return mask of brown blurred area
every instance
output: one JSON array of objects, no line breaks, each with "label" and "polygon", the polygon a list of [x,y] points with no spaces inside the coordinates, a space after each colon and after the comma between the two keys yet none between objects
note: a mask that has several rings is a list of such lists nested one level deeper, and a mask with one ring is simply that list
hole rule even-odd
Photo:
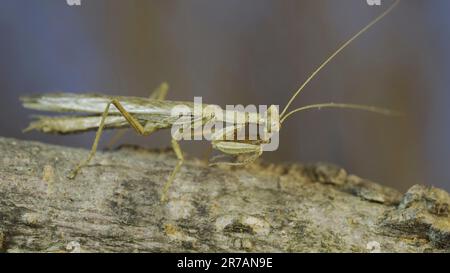
[{"label": "brown blurred area", "polygon": [[[170,83],[169,99],[192,101],[194,96],[202,96],[204,102],[224,106],[228,104],[285,105],[292,94],[316,67],[341,44],[389,6],[393,1],[382,0],[382,6],[368,6],[364,0],[245,0],[129,0],[82,0],[82,6],[68,6],[64,0],[2,0],[0,15],[0,88],[2,97],[0,103],[0,135],[78,147],[90,147],[94,133],[70,136],[50,136],[39,133],[22,134],[20,130],[27,126],[32,111],[22,109],[17,97],[24,94],[61,91],[70,92],[98,92],[121,95],[148,96],[153,88],[163,81]],[[264,159],[273,162],[329,162],[339,165],[360,176],[403,190],[418,182],[450,189],[450,149],[449,70],[450,20],[446,13],[450,7],[450,0],[405,0],[386,18],[355,42],[332,62],[295,101],[295,106],[321,102],[344,102],[376,105],[405,112],[405,117],[387,117],[347,110],[325,110],[300,113],[283,124],[279,151],[264,154]],[[129,132],[121,143],[134,143],[151,147],[169,146],[169,132],[160,132],[147,138],[139,137]],[[207,143],[182,143],[190,156],[201,156],[207,148]],[[102,140],[104,145],[112,135],[108,132]]]}]

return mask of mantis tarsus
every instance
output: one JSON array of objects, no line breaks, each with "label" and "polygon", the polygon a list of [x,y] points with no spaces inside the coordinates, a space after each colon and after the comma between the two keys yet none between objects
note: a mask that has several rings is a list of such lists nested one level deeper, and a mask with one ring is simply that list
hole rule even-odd
[{"label": "mantis tarsus", "polygon": [[[87,158],[79,163],[74,170],[70,173],[69,178],[75,178],[79,171],[90,162],[96,152],[99,141],[104,128],[121,128],[132,127],[139,135],[149,135],[157,130],[171,128],[176,121],[176,117],[171,114],[171,109],[176,106],[182,104],[193,110],[194,104],[190,102],[180,102],[165,100],[169,85],[162,83],[149,98],[133,97],[116,97],[94,94],[80,94],[60,93],[21,97],[24,107],[41,111],[70,112],[84,113],[89,115],[51,117],[45,116],[38,116],[36,121],[32,122],[24,131],[37,130],[47,133],[55,133],[64,134],[80,132],[91,130],[97,130],[96,136],[90,152]],[[291,115],[304,110],[326,108],[343,108],[369,111],[381,114],[391,115],[396,113],[389,110],[372,106],[340,103],[324,103],[304,106],[288,112],[289,107],[298,95],[321,70],[343,50],[356,39],[392,11],[401,0],[396,0],[391,6],[343,44],[317,68],[313,72],[293,95],[283,110],[280,115],[276,106],[269,106],[266,115],[274,118],[274,122],[269,122],[258,115],[251,121],[245,118],[244,126],[252,122],[259,126],[263,126],[266,134],[255,140],[246,139],[239,141],[235,139],[224,138],[224,135],[233,134],[239,129],[237,125],[231,125],[213,133],[211,141],[213,148],[229,155],[246,156],[243,160],[232,163],[214,163],[221,164],[242,165],[251,163],[263,153],[262,145],[269,142],[272,135],[280,130],[281,126]],[[183,154],[176,138],[172,135],[172,146],[178,160],[177,164],[168,179],[163,189],[161,196],[162,201],[166,200],[168,190],[184,161]],[[203,111],[200,116],[202,124],[213,120],[222,121],[208,111]],[[232,115],[245,115],[245,113],[237,112]]]}]

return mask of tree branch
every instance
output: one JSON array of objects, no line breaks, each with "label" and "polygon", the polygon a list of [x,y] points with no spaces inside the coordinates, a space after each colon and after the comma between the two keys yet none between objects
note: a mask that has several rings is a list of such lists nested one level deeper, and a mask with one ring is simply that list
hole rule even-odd
[{"label": "tree branch", "polygon": [[182,168],[169,192],[169,202],[160,203],[162,187],[177,161],[172,152],[152,151],[136,148],[122,148],[115,151],[98,153],[90,166],[84,168],[74,181],[65,177],[76,164],[88,155],[86,150],[69,148],[19,140],[0,138],[0,250],[6,252],[134,252],[213,252],[217,251],[286,252],[402,252],[447,251],[450,247],[450,199],[447,193],[438,189],[415,185],[403,196],[397,191],[348,174],[341,168],[325,164],[291,165],[256,164],[248,168],[208,168],[202,161],[190,159]]}]

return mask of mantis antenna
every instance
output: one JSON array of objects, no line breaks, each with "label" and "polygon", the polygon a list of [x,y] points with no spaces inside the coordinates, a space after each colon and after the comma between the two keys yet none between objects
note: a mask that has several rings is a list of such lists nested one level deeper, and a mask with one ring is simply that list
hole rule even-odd
[{"label": "mantis antenna", "polygon": [[309,110],[313,109],[332,108],[342,108],[360,110],[367,111],[379,114],[388,115],[401,115],[401,113],[386,109],[373,106],[365,105],[354,104],[336,103],[322,103],[320,104],[316,104],[304,106],[291,111],[285,115],[281,118],[280,123],[281,124],[291,115],[301,111]]},{"label": "mantis antenna", "polygon": [[[331,55],[313,72],[293,95],[285,107],[280,116],[281,120],[285,120],[289,115],[293,114],[293,112],[297,112],[305,109],[300,108],[291,112],[285,116],[284,116],[289,107],[302,90],[310,83],[312,79],[314,79],[319,72],[331,61],[343,50],[357,38],[368,30],[379,21],[387,15],[398,5],[401,0],[396,0],[389,8],[372,21],[366,26],[348,40],[343,44]],[[349,105],[337,104],[332,104],[332,106],[325,106],[325,104],[322,104],[321,107],[314,107],[317,108],[328,107],[350,108],[364,110],[368,110],[367,108],[374,110],[375,108],[370,106],[366,106],[356,107],[358,105]],[[312,104],[310,108],[314,108],[313,106]],[[387,111],[386,109],[382,111]],[[346,107],[350,106],[352,107]]]}]

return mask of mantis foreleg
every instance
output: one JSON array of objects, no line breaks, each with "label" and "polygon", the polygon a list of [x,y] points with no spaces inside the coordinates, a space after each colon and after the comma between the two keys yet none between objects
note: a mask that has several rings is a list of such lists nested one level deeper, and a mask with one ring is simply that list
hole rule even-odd
[{"label": "mantis foreleg", "polygon": [[210,166],[221,165],[225,165],[236,166],[245,165],[249,164],[253,162],[262,155],[261,145],[229,141],[220,141],[218,142],[213,142],[213,148],[221,151],[226,154],[238,156],[243,155],[250,155],[249,157],[241,161],[235,162],[219,162],[211,163]]},{"label": "mantis foreleg", "polygon": [[261,156],[262,152],[261,144],[246,143],[233,140],[227,140],[227,137],[235,136],[236,132],[241,129],[246,125],[240,124],[236,125],[229,126],[219,131],[213,135],[212,144],[212,148],[219,150],[225,154],[238,156],[241,155],[250,155],[250,157],[242,161],[236,162],[223,162],[211,163],[210,166],[219,165],[245,165],[251,163]]}]

